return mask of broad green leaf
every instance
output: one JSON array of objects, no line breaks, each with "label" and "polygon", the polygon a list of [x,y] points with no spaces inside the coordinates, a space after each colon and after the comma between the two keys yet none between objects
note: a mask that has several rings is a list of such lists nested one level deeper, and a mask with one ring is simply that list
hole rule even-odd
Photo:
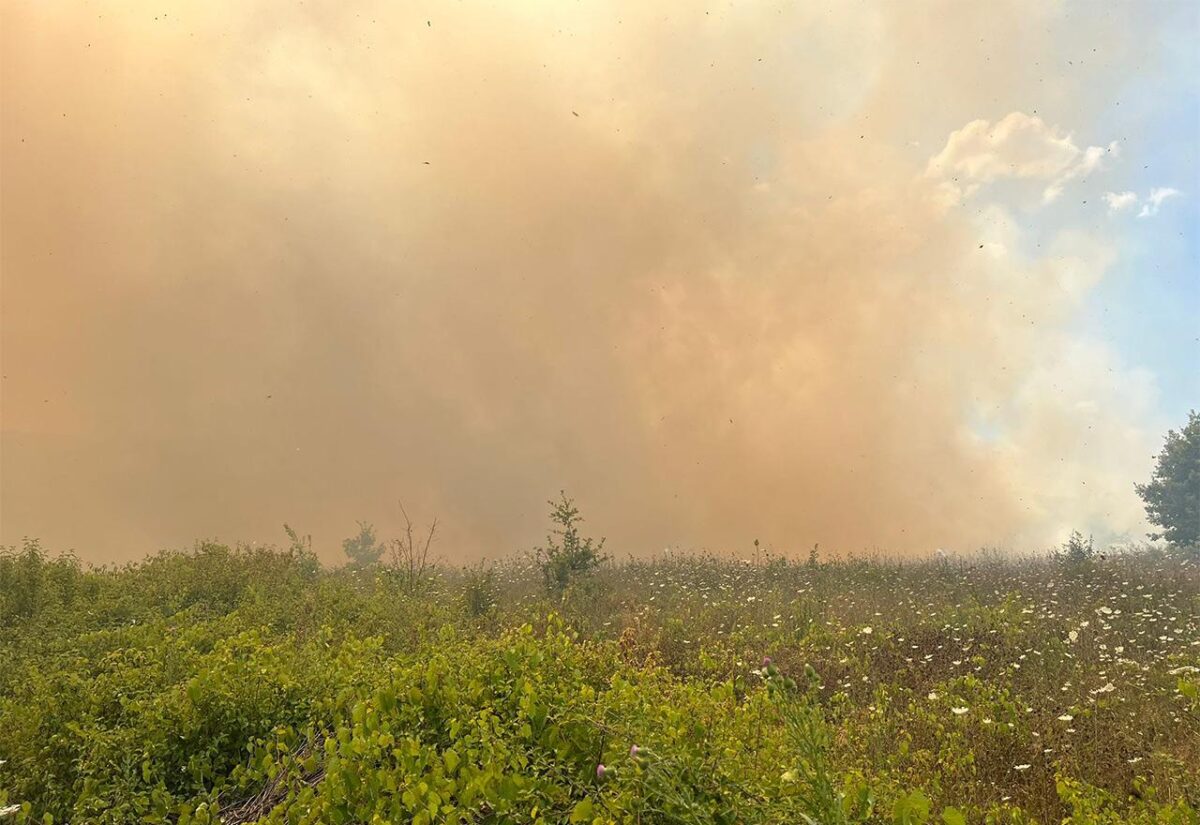
[{"label": "broad green leaf", "polygon": [[575,805],[570,816],[570,823],[584,823],[589,822],[593,816],[593,804],[590,798],[586,798]]}]

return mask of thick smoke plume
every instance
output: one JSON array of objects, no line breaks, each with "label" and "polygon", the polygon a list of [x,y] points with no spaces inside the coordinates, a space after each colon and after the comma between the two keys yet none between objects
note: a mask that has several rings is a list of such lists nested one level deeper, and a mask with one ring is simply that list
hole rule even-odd
[{"label": "thick smoke plume", "polygon": [[[744,550],[755,537],[780,549],[921,551],[1054,540],[1065,525],[1131,531],[1139,522],[1131,487],[1149,456],[1145,434],[1128,424],[1154,391],[1114,377],[1105,358],[1062,332],[1074,302],[1102,272],[1111,252],[1088,237],[1060,236],[1034,256],[1021,251],[1022,220],[973,194],[993,182],[950,179],[930,158],[971,159],[967,124],[1022,112],[1021,134],[1044,128],[1060,155],[1030,193],[1075,185],[1113,135],[1083,135],[1077,148],[1054,124],[1086,128],[1092,114],[1070,84],[1040,77],[1035,58],[1066,47],[1047,4],[951,4],[927,12],[943,21],[935,35],[906,4],[839,12],[800,5],[378,3],[196,2],[166,4],[5,2],[3,34],[3,428],[0,527],[4,543],[32,534],[93,560],[121,560],[200,538],[279,540],[283,521],[313,532],[330,560],[358,517],[394,529],[397,500],[444,525],[439,551],[452,560],[507,553],[539,539],[547,498],[565,487],[619,552],[678,546]],[[1074,36],[1123,60],[1125,22],[1115,15],[1076,28]],[[1088,77],[1100,86],[1120,68],[1103,63]],[[1124,406],[1106,407],[1120,381]]]}]

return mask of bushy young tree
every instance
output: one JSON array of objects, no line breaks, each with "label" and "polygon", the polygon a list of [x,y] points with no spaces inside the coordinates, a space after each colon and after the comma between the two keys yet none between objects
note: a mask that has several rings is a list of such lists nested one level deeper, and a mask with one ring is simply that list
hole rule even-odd
[{"label": "bushy young tree", "polygon": [[289,553],[300,563],[303,570],[309,575],[314,575],[322,569],[320,561],[312,548],[312,538],[310,534],[301,535],[286,523],[282,526],[289,539]]},{"label": "bushy young tree", "polygon": [[1180,546],[1200,544],[1200,414],[1191,410],[1187,424],[1180,431],[1170,430],[1167,434],[1163,450],[1158,454],[1155,468],[1150,483],[1136,485],[1137,492],[1144,502],[1149,521],[1163,530],[1151,534],[1151,538],[1164,538],[1173,544]]},{"label": "bushy young tree", "polygon": [[1088,561],[1094,556],[1094,540],[1090,535],[1086,538],[1078,531],[1074,529],[1062,548],[1061,557],[1069,562],[1078,564]]},{"label": "bushy young tree", "polygon": [[596,540],[580,536],[578,525],[584,521],[573,501],[562,492],[558,502],[550,501],[552,522],[557,525],[548,536],[546,546],[537,548],[537,553],[548,592],[561,597],[573,579],[590,574],[605,560],[602,551],[605,539]]},{"label": "bushy young tree", "polygon": [[359,532],[356,536],[343,540],[343,549],[353,568],[359,569],[373,566],[378,564],[384,549],[383,545],[377,541],[373,525],[367,522],[358,522]]}]

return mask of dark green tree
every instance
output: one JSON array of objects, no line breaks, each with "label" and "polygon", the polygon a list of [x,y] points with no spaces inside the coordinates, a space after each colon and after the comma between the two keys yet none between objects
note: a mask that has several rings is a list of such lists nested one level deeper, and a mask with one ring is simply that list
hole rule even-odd
[{"label": "dark green tree", "polygon": [[1167,434],[1163,450],[1158,454],[1155,468],[1150,483],[1136,485],[1137,492],[1144,502],[1149,521],[1162,531],[1150,534],[1152,538],[1163,538],[1177,546],[1200,545],[1200,414],[1193,410],[1189,414],[1188,422],[1180,431],[1170,430]]},{"label": "dark green tree", "polygon": [[361,569],[377,565],[385,548],[377,541],[374,528],[369,522],[358,522],[359,532],[356,536],[343,540],[343,549],[350,562],[351,567]]}]

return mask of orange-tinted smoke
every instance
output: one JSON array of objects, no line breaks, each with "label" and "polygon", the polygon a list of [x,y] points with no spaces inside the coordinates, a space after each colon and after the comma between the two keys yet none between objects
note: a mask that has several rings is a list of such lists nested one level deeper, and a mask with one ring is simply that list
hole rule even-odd
[{"label": "orange-tinted smoke", "polygon": [[[440,554],[452,561],[510,553],[541,538],[546,499],[565,487],[620,554],[674,546],[743,550],[755,537],[780,549],[927,551],[1010,541],[1036,517],[969,418],[980,397],[1005,398],[1038,355],[1025,329],[1060,317],[1035,280],[1011,292],[981,252],[975,224],[944,206],[923,168],[949,132],[971,119],[1072,100],[1071,88],[1037,83],[1029,54],[1058,48],[1037,19],[1015,24],[1009,10],[948,4],[941,30],[917,26],[894,8],[828,12],[798,5],[377,3],[56,3],[4,3],[0,542],[32,534],[93,561],[125,560],[204,537],[278,542],[284,520],[314,536],[329,561],[359,517],[395,531],[400,498],[419,519],[441,516]],[[1115,41],[1121,20],[1096,22],[1090,36]],[[984,33],[996,39],[981,51],[963,43]]]}]

